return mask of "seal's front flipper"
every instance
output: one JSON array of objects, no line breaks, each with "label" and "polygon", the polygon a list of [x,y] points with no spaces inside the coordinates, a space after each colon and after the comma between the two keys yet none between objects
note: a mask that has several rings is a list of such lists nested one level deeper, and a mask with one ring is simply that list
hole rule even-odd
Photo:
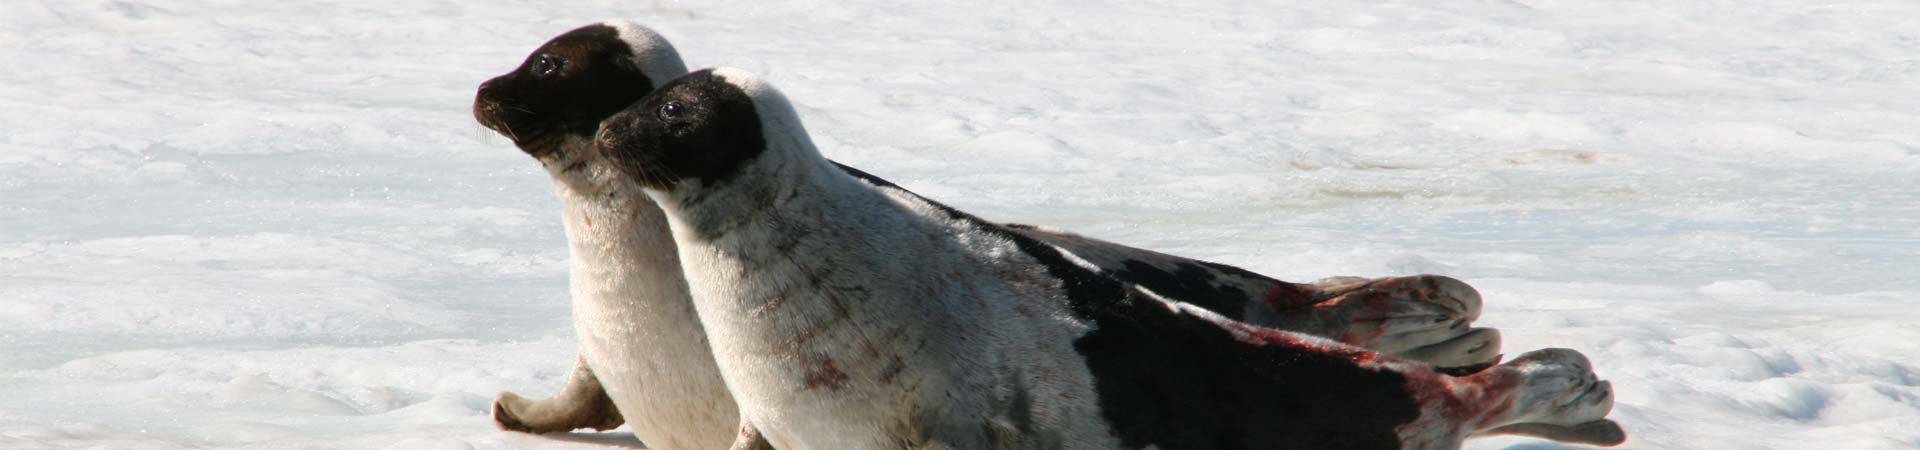
[{"label": "seal's front flipper", "polygon": [[739,435],[729,450],[774,450],[773,446],[762,435],[758,429],[744,419],[741,420]]},{"label": "seal's front flipper", "polygon": [[492,416],[496,426],[504,430],[532,433],[566,432],[581,428],[604,430],[615,428],[623,424],[624,419],[582,357],[579,357],[567,385],[558,397],[540,400],[529,400],[511,392],[502,392],[492,405]]},{"label": "seal's front flipper", "polygon": [[1556,425],[1543,423],[1524,423],[1509,425],[1486,431],[1485,435],[1514,435],[1532,437],[1567,443],[1601,446],[1614,446],[1622,443],[1627,439],[1624,431],[1616,422],[1603,419],[1571,426]]}]

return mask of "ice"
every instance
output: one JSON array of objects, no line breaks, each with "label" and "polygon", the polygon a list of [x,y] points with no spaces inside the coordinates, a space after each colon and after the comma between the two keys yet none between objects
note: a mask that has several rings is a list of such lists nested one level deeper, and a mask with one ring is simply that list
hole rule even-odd
[{"label": "ice", "polygon": [[[486,404],[498,390],[545,396],[562,386],[573,353],[557,203],[537,165],[470,119],[472,89],[554,34],[588,22],[624,17],[659,28],[695,66],[732,65],[764,74],[791,96],[826,154],[988,218],[1044,224],[1306,281],[1330,275],[1449,274],[1474,283],[1487,298],[1483,324],[1503,328],[1510,352],[1542,347],[1580,348],[1618,391],[1616,417],[1631,433],[1630,449],[1920,449],[1920,135],[1920,5],[1905,1],[1754,1],[1185,2],[896,4],[888,2],[335,1],[85,0],[0,3],[0,237],[0,448],[239,448],[546,449],[638,446],[624,433],[534,436],[493,431]],[[1534,440],[1499,438],[1469,442],[1468,449],[1565,447]]]}]

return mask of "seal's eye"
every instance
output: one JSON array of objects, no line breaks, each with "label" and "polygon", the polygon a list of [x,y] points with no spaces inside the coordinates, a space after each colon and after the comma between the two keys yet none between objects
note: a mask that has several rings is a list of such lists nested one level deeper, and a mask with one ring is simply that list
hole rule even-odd
[{"label": "seal's eye", "polygon": [[558,57],[551,54],[540,54],[530,69],[533,75],[544,77],[553,75],[559,72],[564,65],[564,61]]},{"label": "seal's eye", "polygon": [[675,101],[670,101],[661,106],[659,112],[660,116],[667,119],[673,119],[681,117],[685,113],[687,108],[679,102]]}]

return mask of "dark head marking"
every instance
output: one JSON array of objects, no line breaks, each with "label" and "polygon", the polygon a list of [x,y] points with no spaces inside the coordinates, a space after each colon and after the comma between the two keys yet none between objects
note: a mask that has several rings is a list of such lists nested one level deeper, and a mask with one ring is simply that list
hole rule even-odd
[{"label": "dark head marking", "polygon": [[761,118],[756,110],[754,95],[744,86],[709,68],[692,73],[671,82],[605,121],[597,135],[596,146],[625,173],[644,186],[659,189],[671,189],[687,179],[713,183],[727,178],[766,149]]},{"label": "dark head marking", "polygon": [[603,23],[578,28],[554,38],[537,49],[512,71],[480,84],[473,107],[476,119],[485,126],[509,138],[525,152],[541,158],[556,151],[566,137],[588,139],[596,130],[599,122],[650,92],[655,84],[684,73],[685,69],[676,52],[665,40],[646,28],[626,23]]}]

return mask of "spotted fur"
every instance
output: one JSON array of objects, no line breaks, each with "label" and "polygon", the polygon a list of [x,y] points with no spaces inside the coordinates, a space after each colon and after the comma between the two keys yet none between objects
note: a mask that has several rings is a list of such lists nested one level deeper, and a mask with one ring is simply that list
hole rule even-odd
[{"label": "spotted fur", "polygon": [[[575,29],[544,44],[511,72],[481,85],[473,108],[477,121],[509,138],[548,169],[565,209],[577,330],[582,340],[581,359],[561,397],[534,401],[504,392],[494,406],[496,423],[504,429],[537,433],[620,426],[631,415],[642,438],[658,447],[680,447],[673,442],[702,442],[690,434],[704,435],[734,422],[730,398],[700,400],[700,395],[723,395],[708,356],[697,353],[707,345],[688,306],[681,284],[669,279],[680,272],[663,222],[654,205],[591,151],[591,131],[618,105],[628,105],[660,83],[686,72],[674,48],[655,33],[634,23],[612,22]],[[1454,280],[1455,293],[1441,296],[1462,302],[1428,301],[1416,290],[1388,293],[1394,301],[1349,302],[1351,290],[1287,283],[1230,266],[1172,256],[1040,227],[1009,225],[1013,231],[1074,252],[1109,271],[1108,276],[1168,293],[1171,297],[1255,323],[1319,335],[1472,372],[1489,364],[1498,354],[1498,339],[1493,330],[1465,328],[1478,313],[1478,295]],[[914,198],[912,192],[852,167],[840,167],[868,184]],[[557,57],[561,64],[551,75],[533,76],[544,57]],[[1280,308],[1270,298],[1277,292],[1298,294],[1296,307]],[[652,378],[629,375],[663,370],[673,376]],[[677,396],[645,394],[655,390],[690,393]],[[1413,306],[1405,311],[1383,310],[1382,306]],[[603,368],[605,387],[594,368]]]},{"label": "spotted fur", "polygon": [[1250,325],[1125,282],[1073,252],[897,189],[882,189],[820,156],[785,97],[763,81],[734,69],[696,72],[669,83],[603,123],[596,146],[665,210],[697,311],[725,379],[751,429],[782,450],[929,448],[1221,448],[1448,449],[1470,436],[1522,425],[1616,431],[1616,435],[1571,435],[1585,443],[1618,443],[1617,428],[1604,420],[1612,395],[1575,351],[1544,350],[1466,377],[1447,376],[1422,363],[1398,359],[1316,337]]}]

